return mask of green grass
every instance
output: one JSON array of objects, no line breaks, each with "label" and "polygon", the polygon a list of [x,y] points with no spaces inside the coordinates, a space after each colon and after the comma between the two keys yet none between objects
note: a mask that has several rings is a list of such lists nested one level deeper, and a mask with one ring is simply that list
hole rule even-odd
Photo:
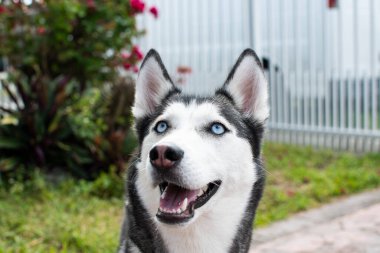
[{"label": "green grass", "polygon": [[[123,186],[122,179],[104,178],[94,183],[80,182],[69,180],[54,188],[44,183],[36,188],[24,189],[16,184],[11,190],[16,192],[10,194],[0,193],[0,253],[17,252],[28,252],[32,253],[47,252],[115,252],[118,239],[123,209],[123,193],[119,185]],[[112,192],[114,188],[119,189],[119,196],[105,198],[104,192]]]},{"label": "green grass", "polygon": [[315,150],[311,148],[297,147],[286,145],[267,143],[264,148],[264,156],[267,173],[267,180],[266,187],[263,198],[260,204],[256,220],[256,226],[261,227],[267,225],[272,222],[286,218],[291,214],[319,206],[323,203],[327,203],[337,197],[344,196],[368,189],[372,189],[380,186],[380,154],[370,154],[359,156],[348,153],[337,153],[332,151],[320,150]]},{"label": "green grass", "polygon": [[[80,181],[68,180],[54,187],[39,176],[34,177],[26,185],[15,182],[9,190],[0,189],[0,253],[17,252],[37,253],[42,252],[115,252],[118,239],[123,210],[123,180],[114,176],[103,176],[93,183]],[[376,154],[360,156],[344,153],[334,153],[330,151],[316,151],[308,148],[266,143],[264,148],[265,162],[267,171],[267,183],[263,199],[260,204],[256,221],[256,226],[262,227],[274,221],[283,219],[294,213],[315,207],[331,201],[335,198],[380,186],[380,155]]]}]

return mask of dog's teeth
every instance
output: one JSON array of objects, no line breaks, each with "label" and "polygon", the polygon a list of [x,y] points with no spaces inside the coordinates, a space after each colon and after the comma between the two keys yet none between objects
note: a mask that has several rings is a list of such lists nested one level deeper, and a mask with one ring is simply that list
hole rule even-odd
[{"label": "dog's teeth", "polygon": [[166,189],[165,189],[161,196],[161,199],[165,199],[166,193],[167,192]]},{"label": "dog's teeth", "polygon": [[181,209],[179,209],[181,208],[177,209],[176,213],[179,214],[181,213]]},{"label": "dog's teeth", "polygon": [[188,204],[188,200],[189,199],[185,198],[180,208],[182,212],[186,210]]},{"label": "dog's teeth", "polygon": [[197,197],[201,196],[202,194],[203,196],[203,190],[201,189],[200,188],[197,194]]},{"label": "dog's teeth", "polygon": [[203,192],[206,192],[208,189],[208,185],[207,185],[202,188]]}]

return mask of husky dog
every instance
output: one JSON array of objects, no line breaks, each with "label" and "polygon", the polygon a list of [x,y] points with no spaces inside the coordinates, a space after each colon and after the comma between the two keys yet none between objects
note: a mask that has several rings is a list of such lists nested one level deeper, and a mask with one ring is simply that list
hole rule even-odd
[{"label": "husky dog", "polygon": [[137,81],[133,112],[139,144],[138,156],[128,171],[126,213],[121,234],[119,252],[156,252],[183,253],[187,252],[202,253],[247,252],[250,247],[253,220],[263,190],[265,174],[261,161],[261,146],[264,130],[265,122],[269,115],[267,83],[259,60],[254,51],[246,48],[237,61],[223,86],[211,97],[202,97],[183,95],[173,83],[156,50],[150,50],[142,64]]}]

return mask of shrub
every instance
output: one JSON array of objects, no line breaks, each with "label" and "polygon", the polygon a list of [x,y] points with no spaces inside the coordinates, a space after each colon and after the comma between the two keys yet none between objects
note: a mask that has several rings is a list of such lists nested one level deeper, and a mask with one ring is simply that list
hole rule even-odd
[{"label": "shrub", "polygon": [[[4,175],[22,171],[26,173],[36,166],[48,171],[59,169],[71,172],[78,176],[88,178],[96,177],[102,171],[107,171],[111,165],[115,165],[119,173],[121,171],[134,142],[129,130],[130,126],[130,107],[133,101],[133,80],[130,76],[143,56],[138,46],[133,44],[133,40],[144,33],[136,28],[135,16],[144,10],[145,6],[141,1],[119,0],[121,1],[94,0],[34,1],[29,5],[19,1],[0,1],[0,56],[6,57],[9,63],[8,78],[3,83],[3,88],[10,100],[11,106],[0,106],[0,172]],[[127,77],[121,78],[119,73],[122,68],[129,71]]]}]

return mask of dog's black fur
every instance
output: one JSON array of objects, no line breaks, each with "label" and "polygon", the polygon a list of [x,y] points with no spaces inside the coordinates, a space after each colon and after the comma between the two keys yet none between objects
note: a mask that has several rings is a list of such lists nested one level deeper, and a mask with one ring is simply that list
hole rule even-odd
[{"label": "dog's black fur", "polygon": [[[250,55],[254,57],[257,63],[261,68],[260,62],[253,50],[247,49],[242,54],[228,76],[227,80],[223,87],[217,91],[214,96],[210,97],[183,96],[178,88],[173,85],[172,89],[162,101],[161,106],[157,107],[153,113],[136,120],[136,130],[140,147],[137,160],[132,161],[128,173],[126,188],[126,212],[121,234],[119,252],[131,252],[132,248],[137,247],[142,253],[166,253],[168,251],[159,232],[154,223],[148,215],[148,211],[144,207],[140,198],[137,192],[135,180],[139,170],[133,165],[140,159],[141,147],[144,137],[148,134],[148,130],[152,123],[163,111],[166,105],[171,101],[180,101],[187,104],[193,101],[200,103],[207,101],[211,101],[219,107],[222,115],[237,128],[240,136],[248,140],[252,148],[253,159],[256,164],[257,180],[252,187],[250,199],[241,222],[229,251],[231,253],[247,252],[249,250],[252,234],[252,225],[257,207],[263,192],[265,180],[265,173],[261,159],[261,143],[264,132],[264,123],[260,123],[250,118],[242,116],[232,97],[225,88],[234,75],[235,71],[245,56]],[[167,81],[172,82],[159,56],[156,51],[151,50],[147,55],[142,64],[142,69],[148,57],[154,57],[161,67],[163,75]]]}]

